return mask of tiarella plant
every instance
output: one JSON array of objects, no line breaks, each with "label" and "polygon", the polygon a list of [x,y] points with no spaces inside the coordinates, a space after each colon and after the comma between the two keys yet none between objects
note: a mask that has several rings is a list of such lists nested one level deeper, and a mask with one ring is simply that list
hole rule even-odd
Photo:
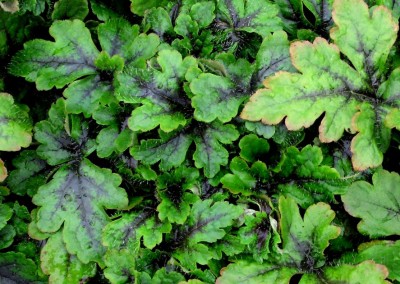
[{"label": "tiarella plant", "polygon": [[221,283],[400,283],[400,170],[398,160],[400,141],[400,60],[397,37],[400,2],[380,0],[201,0],[148,1],[138,0],[107,1],[103,0],[0,0],[0,283]]}]

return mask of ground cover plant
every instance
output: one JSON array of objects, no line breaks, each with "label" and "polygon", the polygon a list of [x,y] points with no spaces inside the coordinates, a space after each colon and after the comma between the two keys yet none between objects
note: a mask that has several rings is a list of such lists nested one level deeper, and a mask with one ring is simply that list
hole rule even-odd
[{"label": "ground cover plant", "polygon": [[0,0],[0,283],[250,283],[400,283],[400,132],[400,74],[399,31],[400,1],[376,0],[177,0],[173,1],[137,0],[108,1],[104,0]]}]

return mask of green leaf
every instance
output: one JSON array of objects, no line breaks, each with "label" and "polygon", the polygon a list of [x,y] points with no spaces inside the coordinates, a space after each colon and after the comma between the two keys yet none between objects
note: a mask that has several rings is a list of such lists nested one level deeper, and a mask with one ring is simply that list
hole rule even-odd
[{"label": "green leaf", "polygon": [[0,113],[0,151],[17,151],[21,149],[21,147],[27,147],[30,145],[32,138],[31,129],[32,131],[32,123],[28,113],[28,108],[22,105],[18,105],[14,103],[14,99],[10,94],[4,93],[0,93],[0,106],[1,104]]},{"label": "green leaf", "polygon": [[113,284],[118,284],[129,283],[129,280],[136,276],[137,273],[135,269],[135,256],[128,250],[123,250],[119,251],[115,250],[107,251],[107,252],[104,258],[105,263],[107,267],[103,271],[105,277]]},{"label": "green leaf", "polygon": [[98,124],[108,126],[100,131],[96,139],[97,145],[97,153],[100,158],[109,157],[114,152],[119,154],[122,153],[134,144],[136,137],[135,133],[127,127],[127,122],[131,108],[126,105],[122,107],[117,103],[113,103],[108,106],[101,106],[93,113],[93,117]]},{"label": "green leaf", "polygon": [[245,196],[257,194],[256,188],[257,182],[266,182],[270,175],[266,165],[262,162],[258,161],[254,163],[249,167],[247,163],[242,159],[238,157],[234,157],[230,164],[230,169],[232,172],[232,174],[226,174],[221,178],[221,182],[223,185],[223,187],[228,189],[234,194],[240,193]]},{"label": "green leaf", "polygon": [[82,121],[80,117],[76,115],[67,115],[65,107],[65,102],[63,99],[59,99],[49,110],[49,119],[36,124],[35,129],[35,139],[41,143],[37,150],[37,154],[51,165],[57,165],[86,156],[95,150],[95,141],[94,141],[88,137],[88,125],[86,121]]},{"label": "green leaf", "polygon": [[16,236],[16,232],[13,226],[9,225],[7,225],[5,226],[0,231],[0,250],[3,249],[7,248],[12,245],[12,244],[14,241],[14,237]]},{"label": "green leaf", "polygon": [[363,261],[372,260],[377,263],[386,266],[389,272],[388,279],[400,281],[400,260],[399,256],[400,248],[400,242],[398,241],[395,242],[391,241],[372,241],[374,242],[364,243],[358,247],[358,252],[355,256],[354,263],[362,262]]},{"label": "green leaf", "polygon": [[96,272],[96,264],[92,262],[85,264],[80,261],[75,255],[71,255],[67,250],[63,241],[63,236],[61,232],[57,232],[50,237],[41,251],[41,266],[45,274],[49,275],[49,283],[77,283],[84,281],[88,278],[93,276]]},{"label": "green leaf", "polygon": [[221,277],[218,278],[216,282],[218,284],[228,284],[235,283],[252,284],[267,283],[284,284],[288,283],[293,275],[297,272],[295,268],[287,267],[281,267],[272,263],[266,263],[260,264],[242,260],[235,263],[229,265],[221,270]]},{"label": "green leaf", "polygon": [[126,66],[142,68],[146,66],[146,60],[147,60],[155,55],[158,46],[160,42],[159,38],[153,34],[145,35],[147,34],[140,34],[140,29],[138,25],[132,25],[124,19],[119,18],[110,20],[103,24],[100,24],[98,28],[99,41],[103,50],[111,57],[118,54],[123,58]]},{"label": "green leaf", "polygon": [[77,19],[84,20],[87,15],[89,12],[88,4],[87,0],[72,0],[74,1],[66,0],[58,0],[54,5],[54,9],[52,15],[52,19],[54,20]]},{"label": "green leaf", "polygon": [[318,203],[311,206],[306,210],[303,219],[300,215],[297,204],[291,198],[280,197],[279,202],[279,210],[281,213],[280,225],[284,254],[283,256],[288,262],[295,263],[297,267],[304,269],[318,268],[324,265],[325,260],[324,251],[329,246],[329,241],[338,237],[340,233],[340,228],[329,224],[335,219],[335,213],[331,210],[329,205],[324,203]]},{"label": "green leaf", "polygon": [[358,225],[358,229],[361,233],[370,235],[372,238],[383,236],[400,235],[398,213],[400,210],[400,201],[398,197],[400,188],[400,177],[396,172],[391,173],[383,170],[379,170],[372,176],[372,184],[365,181],[359,181],[352,184],[346,194],[341,197],[346,210],[350,215],[363,219]]},{"label": "green leaf", "polygon": [[25,77],[27,81],[36,82],[37,90],[48,90],[54,87],[61,88],[79,78],[83,76],[95,74],[96,70],[94,62],[99,53],[91,38],[90,32],[80,20],[75,20],[71,21],[56,21],[50,28],[50,33],[56,41],[54,42],[38,39],[25,43],[24,50],[18,52],[14,57],[11,64],[10,71],[13,75]]},{"label": "green leaf", "polygon": [[250,134],[250,135],[245,136],[240,140],[239,145],[240,150],[241,148],[240,155],[243,159],[244,159],[249,162],[255,162],[256,160],[263,159],[266,154],[268,153],[269,149],[269,144],[265,139],[259,138],[255,135],[254,134]]},{"label": "green leaf", "polygon": [[336,0],[334,3],[334,9],[332,16],[336,26],[330,33],[332,38],[340,49],[343,54],[346,55],[353,65],[363,78],[367,78],[371,81],[372,85],[376,84],[381,78],[385,71],[386,66],[385,64],[390,50],[396,39],[398,28],[397,22],[387,8],[383,6],[378,7],[370,11],[366,3],[362,0]]},{"label": "green leaf", "polygon": [[[360,107],[360,111],[353,116],[353,127],[358,133],[351,142],[351,150],[353,153],[352,162],[355,169],[364,169],[366,164],[371,167],[378,167],[383,161],[383,153],[389,148],[391,132],[389,128],[385,127],[381,121],[380,117],[376,113],[374,108],[369,104],[362,104]],[[370,150],[365,151],[366,147]]]},{"label": "green leaf", "polygon": [[9,220],[10,220],[13,214],[13,211],[8,205],[4,204],[0,204],[0,230],[4,228]]},{"label": "green leaf", "polygon": [[[194,115],[197,120],[207,122],[211,122],[218,118],[222,122],[228,122],[237,115],[239,107],[243,101],[247,98],[249,93],[248,87],[253,72],[253,68],[249,62],[243,59],[236,60],[232,54],[221,54],[216,57],[216,62],[209,62],[214,65],[219,65],[227,76],[223,76],[206,73],[200,74],[198,78],[194,79],[190,84],[190,88],[194,95],[192,99],[192,105],[195,109]],[[202,62],[208,63],[206,60]]]},{"label": "green leaf", "polygon": [[198,24],[199,28],[205,28],[210,25],[213,21],[215,17],[214,11],[215,9],[215,4],[211,1],[202,1],[198,3],[196,3],[190,7],[190,15],[193,20]]},{"label": "green leaf", "polygon": [[196,168],[204,168],[204,173],[206,177],[211,178],[215,176],[219,171],[221,165],[228,165],[229,152],[220,144],[229,144],[238,139],[239,133],[232,124],[227,124],[225,125],[215,122],[207,127],[207,129],[198,136],[194,136],[194,140],[196,145],[196,150],[193,155]]},{"label": "green leaf", "polygon": [[[355,266],[347,265],[343,265],[336,267],[329,267],[324,270],[324,277],[327,281],[338,282],[342,282],[351,284],[364,283],[370,283],[385,284],[389,282],[385,281],[388,275],[388,271],[386,267],[382,265],[377,264],[372,261],[367,261]],[[304,282],[305,284],[310,282]],[[303,284],[302,282],[299,283]]]},{"label": "green leaf", "polygon": [[270,33],[281,29],[282,24],[279,17],[277,17],[279,11],[278,6],[269,2],[254,0],[249,1],[239,0],[235,1],[231,0],[219,0],[217,3],[217,10],[219,18],[230,26],[233,30],[240,31],[244,31],[250,33],[256,33],[264,37]]},{"label": "green leaf", "polygon": [[189,246],[182,249],[178,249],[173,253],[173,257],[179,260],[180,264],[185,268],[191,270],[191,271],[196,270],[197,266],[196,264],[198,263],[202,265],[207,265],[210,260],[218,258],[218,254],[207,246],[203,244],[193,244]]},{"label": "green leaf", "polygon": [[161,170],[166,171],[174,167],[177,167],[183,163],[184,161],[189,147],[192,143],[192,138],[188,135],[182,134],[182,133],[175,136],[169,137],[167,136],[160,139],[151,139],[142,141],[140,145],[132,147],[130,153],[135,159],[140,160],[147,164],[154,164],[161,160],[159,166]]},{"label": "green leaf", "polygon": [[117,95],[120,100],[129,103],[142,103],[143,106],[136,108],[133,112],[128,124],[133,131],[148,131],[160,125],[161,130],[169,132],[186,123],[186,114],[191,112],[190,100],[186,97],[185,92],[182,92],[183,87],[182,83],[185,79],[185,76],[189,69],[197,67],[197,63],[194,57],[185,57],[183,60],[181,54],[174,50],[161,50],[157,58],[157,62],[161,70],[153,69],[131,69],[117,76],[118,83],[117,90]]},{"label": "green leaf", "polygon": [[159,177],[157,182],[158,196],[161,201],[157,208],[159,214],[158,215],[161,221],[167,220],[172,223],[183,224],[186,220],[190,213],[190,204],[194,203],[197,199],[197,196],[185,191],[195,186],[199,175],[198,171],[196,169],[183,167],[179,167],[170,174],[169,173],[165,173]]},{"label": "green leaf", "polygon": [[4,164],[4,163],[0,158],[0,183],[4,181],[7,177],[8,175],[7,169]]},{"label": "green leaf", "polygon": [[328,31],[332,25],[333,24],[332,17],[333,0],[304,0],[303,3],[306,8],[310,11],[315,18],[315,23],[313,23],[316,27],[320,26],[324,32]]},{"label": "green leaf", "polygon": [[185,277],[181,274],[177,272],[173,271],[167,272],[168,271],[164,268],[160,269],[155,273],[155,274],[152,279],[152,283],[157,284],[175,284],[185,280]]},{"label": "green leaf", "polygon": [[286,32],[281,31],[265,36],[262,43],[256,56],[256,60],[255,65],[256,70],[253,75],[251,83],[253,88],[257,88],[261,87],[264,80],[275,73],[279,71],[295,71],[291,63],[289,51],[289,46],[290,44]]},{"label": "green leaf", "polygon": [[[252,97],[241,114],[242,118],[254,121],[260,120],[267,124],[276,124],[286,117],[285,123],[289,130],[295,130],[311,126],[324,112],[324,117],[319,128],[321,142],[329,142],[336,141],[342,137],[345,130],[351,133],[360,132],[353,142],[353,165],[356,170],[364,170],[370,167],[378,167],[382,161],[382,153],[386,151],[390,135],[390,131],[384,123],[386,115],[398,107],[398,101],[391,91],[397,75],[396,69],[386,82],[379,87],[383,80],[383,69],[389,52],[395,40],[398,28],[388,10],[381,7],[374,9],[370,19],[368,8],[362,1],[335,1],[334,18],[338,27],[334,28],[331,34],[337,45],[331,44],[321,38],[317,38],[313,44],[306,42],[296,42],[291,45],[290,52],[293,64],[300,73],[280,72],[264,81],[266,88],[259,91]],[[374,30],[369,41],[365,37],[376,21],[380,21],[381,17],[386,19],[379,24],[380,30]],[[350,59],[356,70],[340,58],[340,50]],[[358,17],[358,9],[362,15]],[[362,31],[355,27],[363,27]],[[372,110],[367,112],[368,106]],[[361,108],[361,115],[357,114]],[[356,38],[359,42],[355,43]]]},{"label": "green leaf", "polygon": [[38,157],[35,151],[31,150],[28,150],[21,152],[19,156],[15,158],[12,162],[15,169],[10,172],[10,177],[7,181],[7,185],[8,185],[14,194],[20,195],[24,195],[28,193],[29,196],[33,196],[37,191],[38,188],[45,183],[47,171],[46,166],[46,162]]},{"label": "green leaf", "polygon": [[38,267],[33,260],[27,258],[23,253],[17,252],[6,252],[4,253],[0,253],[0,281],[7,283],[11,282],[12,283],[19,282],[25,283],[28,281],[34,284],[45,283],[38,280],[41,280],[38,275]]},{"label": "green leaf", "polygon": [[302,0],[277,0],[275,1],[279,8],[280,12],[280,18],[282,19],[284,28],[290,33],[292,34],[296,34],[296,32],[300,16],[303,14],[303,5]]},{"label": "green leaf", "polygon": [[254,133],[257,133],[257,135],[261,136],[267,139],[268,139],[274,136],[275,132],[275,128],[274,126],[266,125],[260,122],[256,122],[246,121],[245,124],[246,129]]},{"label": "green leaf", "polygon": [[149,0],[151,1],[145,0],[131,0],[131,11],[135,14],[140,15],[138,16],[143,16],[145,11],[150,9],[162,6],[163,6],[169,1],[163,0],[160,1],[156,0]]},{"label": "green leaf", "polygon": [[154,8],[146,11],[145,15],[144,16],[143,23],[145,31],[146,32],[151,28],[156,34],[162,38],[164,37],[164,34],[168,34],[173,33],[173,27],[170,16],[166,10],[160,7],[156,8]]},{"label": "green leaf", "polygon": [[136,213],[125,214],[120,218],[111,222],[104,228],[103,235],[103,243],[107,248],[109,250],[119,250],[128,249],[131,253],[135,253],[139,249],[141,237],[145,246],[151,249],[161,242],[164,233],[169,233],[172,228],[171,224],[168,222],[162,222],[148,212],[144,212],[140,214]]},{"label": "green leaf", "polygon": [[226,233],[225,228],[231,226],[233,223],[243,212],[242,208],[225,202],[218,202],[212,203],[212,200],[209,199],[205,200],[200,200],[194,203],[187,224],[190,228],[189,241],[189,246],[201,242],[205,242],[212,243],[224,237]]},{"label": "green leaf", "polygon": [[242,244],[247,245],[248,251],[252,253],[253,257],[256,262],[261,263],[269,258],[270,250],[269,245],[270,239],[274,237],[272,232],[269,218],[265,212],[256,212],[255,215],[247,215],[245,218],[245,226],[241,227],[238,233],[240,240]]},{"label": "green leaf", "polygon": [[101,243],[101,232],[103,228],[110,220],[103,209],[121,209],[127,206],[128,202],[126,194],[122,188],[118,187],[121,182],[121,178],[107,169],[103,169],[96,166],[89,161],[85,159],[80,163],[70,166],[64,165],[56,172],[52,180],[47,184],[39,188],[38,192],[33,198],[33,202],[40,207],[37,217],[37,228],[44,232],[54,232],[58,231],[63,223],[62,230],[65,244],[68,252],[77,256],[81,262],[86,263],[93,261],[102,262],[101,258],[105,250]]}]

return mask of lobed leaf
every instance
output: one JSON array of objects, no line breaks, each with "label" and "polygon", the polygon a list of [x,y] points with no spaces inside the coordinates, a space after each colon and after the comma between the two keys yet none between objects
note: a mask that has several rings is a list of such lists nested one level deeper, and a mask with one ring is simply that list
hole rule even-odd
[{"label": "lobed leaf", "polygon": [[121,178],[116,174],[112,174],[110,170],[100,168],[93,164],[85,158],[81,163],[73,167],[65,165],[60,168],[49,183],[39,188],[38,192],[33,198],[34,204],[41,207],[37,214],[37,228],[44,232],[57,232],[63,224],[62,232],[67,251],[71,254],[77,255],[81,262],[86,263],[93,261],[101,262],[105,249],[101,244],[101,234],[103,227],[110,221],[104,209],[123,209],[128,203],[125,191],[122,188],[118,187],[121,182]]},{"label": "lobed leaf", "polygon": [[93,261],[87,264],[82,263],[76,256],[68,253],[63,240],[63,236],[61,232],[57,232],[50,237],[41,251],[41,266],[45,274],[49,275],[49,283],[61,283],[59,284],[68,283],[78,283],[84,281],[89,278],[94,276],[96,272],[96,265]]},{"label": "lobed leaf", "polygon": [[358,229],[361,233],[370,235],[372,238],[383,236],[400,235],[398,211],[400,213],[400,203],[398,191],[400,190],[400,177],[397,173],[393,173],[383,170],[379,170],[372,176],[372,184],[365,181],[359,181],[352,184],[346,194],[341,197],[346,211],[353,216],[363,219],[358,225]]},{"label": "lobed leaf", "polygon": [[[384,82],[385,65],[388,54],[396,38],[398,26],[387,8],[379,7],[370,12],[366,4],[361,0],[353,1],[339,0],[334,3],[333,17],[337,26],[330,33],[336,44],[330,44],[322,38],[315,39],[314,43],[304,42],[294,42],[290,48],[292,63],[300,73],[279,72],[265,81],[266,88],[253,95],[241,114],[242,118],[254,121],[260,120],[267,124],[276,124],[286,117],[285,123],[289,130],[295,130],[311,126],[324,113],[324,117],[319,128],[321,142],[330,142],[339,140],[345,131],[352,133],[359,132],[352,142],[352,162],[356,170],[364,170],[370,167],[378,167],[382,162],[382,155],[387,149],[390,139],[390,128],[397,127],[396,118],[386,118],[386,114],[394,115],[399,105],[398,97],[394,91],[399,71],[394,70],[388,81]],[[354,68],[340,58],[340,51],[348,57]],[[374,29],[374,25],[379,25],[379,29]],[[366,32],[373,29],[372,33]]]},{"label": "lobed leaf", "polygon": [[32,138],[31,129],[32,131],[32,123],[28,113],[28,109],[24,106],[15,104],[13,98],[10,94],[4,93],[0,93],[0,106],[1,104],[0,113],[0,151],[17,151],[21,149],[21,147],[27,147],[30,145]]},{"label": "lobed leaf", "polygon": [[38,39],[25,43],[24,50],[19,51],[13,59],[10,70],[13,75],[25,77],[27,81],[36,82],[37,90],[48,90],[54,87],[61,88],[79,78],[88,75],[96,74],[96,68],[93,63],[99,53],[91,38],[90,32],[81,20],[74,20],[72,21],[60,21],[54,22],[50,29],[50,33],[55,40],[54,42]]}]

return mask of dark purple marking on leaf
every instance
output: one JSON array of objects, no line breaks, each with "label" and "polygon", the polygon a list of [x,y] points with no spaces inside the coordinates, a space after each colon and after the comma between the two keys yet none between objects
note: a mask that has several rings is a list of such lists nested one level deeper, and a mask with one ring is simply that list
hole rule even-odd
[{"label": "dark purple marking on leaf", "polygon": [[172,201],[173,205],[177,208],[179,208],[180,203],[182,202],[183,192],[182,187],[176,184],[171,184],[173,185],[169,185],[165,191],[164,191],[169,200]]},{"label": "dark purple marking on leaf", "polygon": [[290,55],[284,55],[286,56],[282,56],[275,58],[272,56],[273,59],[268,66],[264,66],[260,69],[257,71],[253,73],[251,80],[251,91],[255,91],[258,87],[267,77],[279,71],[284,70],[285,64],[286,62],[290,62]]},{"label": "dark purple marking on leaf", "polygon": [[122,237],[121,244],[119,247],[119,251],[127,247],[130,240],[136,238],[136,229],[143,225],[146,220],[152,215],[152,211],[143,211],[145,212],[139,214],[134,218],[132,222],[128,223],[130,224],[124,228],[123,233],[124,231],[124,236]]},{"label": "dark purple marking on leaf", "polygon": [[269,221],[267,218],[263,218],[259,224],[255,227],[255,232],[257,236],[257,247],[258,251],[262,251],[261,250],[265,245],[266,240],[269,234],[269,232],[270,226]]}]

